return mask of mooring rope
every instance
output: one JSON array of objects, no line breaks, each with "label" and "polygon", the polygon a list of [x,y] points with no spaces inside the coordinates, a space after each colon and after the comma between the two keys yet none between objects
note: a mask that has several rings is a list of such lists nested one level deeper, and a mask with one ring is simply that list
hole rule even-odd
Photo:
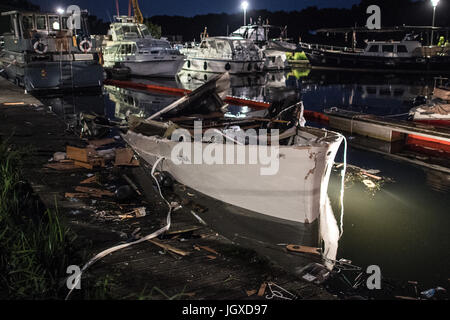
[{"label": "mooring rope", "polygon": [[343,234],[343,229],[344,209],[344,202],[345,182],[345,178],[347,166],[347,141],[345,137],[346,136],[340,135],[343,137],[344,145],[343,165],[343,169],[341,171],[341,180],[340,201],[341,212],[340,219],[340,231],[339,240],[340,240]]},{"label": "mooring rope", "polygon": [[96,262],[108,255],[112,253],[131,246],[137,244],[147,241],[157,237],[163,233],[169,230],[171,225],[171,220],[172,206],[166,199],[163,195],[161,189],[160,185],[154,174],[158,165],[165,157],[159,157],[152,167],[151,176],[155,181],[157,185],[160,197],[165,201],[169,208],[168,214],[167,215],[166,226],[145,237],[133,242],[115,246],[106,250],[105,250],[98,254],[85,264],[81,270],[80,274],[75,279],[76,283],[66,296],[65,300],[69,299],[71,294],[75,288],[81,280],[82,274],[91,266]]}]

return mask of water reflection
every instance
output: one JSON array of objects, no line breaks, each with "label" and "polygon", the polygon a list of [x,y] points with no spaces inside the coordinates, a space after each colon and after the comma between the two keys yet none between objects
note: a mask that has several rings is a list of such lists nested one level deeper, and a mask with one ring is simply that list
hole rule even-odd
[{"label": "water reflection", "polygon": [[379,115],[393,115],[405,113],[409,111],[411,107],[411,100],[420,95],[428,95],[433,88],[433,78],[416,75],[407,75],[409,76],[358,73],[316,70],[312,70],[307,77],[302,78],[303,88],[303,96],[305,107],[310,110],[321,111],[326,108],[335,107]]}]

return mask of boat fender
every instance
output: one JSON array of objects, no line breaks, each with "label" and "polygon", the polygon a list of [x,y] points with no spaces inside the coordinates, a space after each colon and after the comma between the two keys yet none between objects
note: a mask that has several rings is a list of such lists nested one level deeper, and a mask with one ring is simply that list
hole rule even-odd
[{"label": "boat fender", "polygon": [[190,68],[191,66],[191,62],[189,59],[187,62],[187,67]]},{"label": "boat fender", "polygon": [[247,68],[248,71],[251,71],[252,70],[252,66],[250,63]]},{"label": "boat fender", "polygon": [[206,60],[204,63],[203,69],[204,67],[204,70],[207,70],[208,66]]},{"label": "boat fender", "polygon": [[92,44],[90,40],[84,39],[84,40],[80,42],[79,47],[80,51],[84,52],[82,53],[87,53],[91,51],[92,47]]},{"label": "boat fender", "polygon": [[47,52],[48,48],[47,44],[40,42],[41,41],[36,41],[33,46],[35,52],[39,54],[45,54]]},{"label": "boat fender", "polygon": [[230,63],[227,63],[225,66],[225,70],[227,71],[231,70],[231,66]]}]

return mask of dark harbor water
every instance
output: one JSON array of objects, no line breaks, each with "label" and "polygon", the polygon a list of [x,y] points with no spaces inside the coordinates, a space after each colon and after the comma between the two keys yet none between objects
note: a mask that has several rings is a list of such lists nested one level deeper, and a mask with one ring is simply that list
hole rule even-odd
[{"label": "dark harbor water", "polygon": [[[348,181],[345,192],[344,234],[339,243],[338,258],[345,258],[362,267],[378,265],[385,276],[397,279],[418,281],[426,286],[446,285],[450,274],[450,243],[448,234],[450,226],[450,175],[389,158],[380,154],[355,149],[350,145],[347,156],[349,164],[363,168],[378,170],[376,174],[388,180],[378,188],[371,189],[358,180]],[[242,77],[232,77],[230,95],[268,102],[292,95],[302,98],[306,109],[317,111],[332,107],[337,107],[381,115],[403,115],[411,109],[410,101],[417,96],[429,94],[433,87],[433,79],[420,76],[400,76],[359,73],[327,72],[311,70],[292,70],[294,71]],[[42,99],[69,123],[75,121],[80,113],[94,113],[105,116],[118,123],[131,114],[146,116],[170,104],[176,97],[108,86],[104,86],[103,94],[58,97]],[[211,75],[205,74],[190,74],[182,72],[177,80],[162,80],[134,79],[133,81],[190,89],[198,88]],[[338,173],[334,172],[330,181],[329,194],[336,217],[339,223],[339,203],[340,179]],[[263,116],[266,111],[230,106],[227,117]],[[342,148],[335,161],[342,161]],[[307,123],[314,126],[324,126],[316,123]],[[110,134],[118,135],[116,130]]]}]

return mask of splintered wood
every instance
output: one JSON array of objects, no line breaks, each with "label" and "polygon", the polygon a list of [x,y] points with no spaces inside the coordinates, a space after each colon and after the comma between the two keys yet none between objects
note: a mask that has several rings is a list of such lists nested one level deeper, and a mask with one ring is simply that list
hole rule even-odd
[{"label": "splintered wood", "polygon": [[71,146],[67,146],[66,149],[67,158],[74,161],[74,165],[80,167],[91,170],[95,167],[105,167],[105,160],[97,155],[95,149],[91,148],[80,148]]},{"label": "splintered wood", "polygon": [[117,166],[139,166],[139,162],[138,160],[134,158],[134,154],[131,148],[124,148],[122,149],[116,149],[115,161],[114,165]]},{"label": "splintered wood", "polygon": [[109,191],[95,188],[78,186],[74,190],[80,193],[88,194],[93,197],[102,198],[100,197],[106,196],[113,197],[114,195],[114,193]]},{"label": "splintered wood", "polygon": [[321,254],[319,250],[320,250],[319,248],[303,246],[295,245],[287,245],[286,248],[288,251],[302,253],[308,253],[312,254],[319,255]]},{"label": "splintered wood", "polygon": [[170,251],[177,254],[182,256],[186,256],[190,254],[190,253],[179,249],[167,244],[164,244],[157,240],[153,240],[155,239],[148,241],[168,251]]}]

